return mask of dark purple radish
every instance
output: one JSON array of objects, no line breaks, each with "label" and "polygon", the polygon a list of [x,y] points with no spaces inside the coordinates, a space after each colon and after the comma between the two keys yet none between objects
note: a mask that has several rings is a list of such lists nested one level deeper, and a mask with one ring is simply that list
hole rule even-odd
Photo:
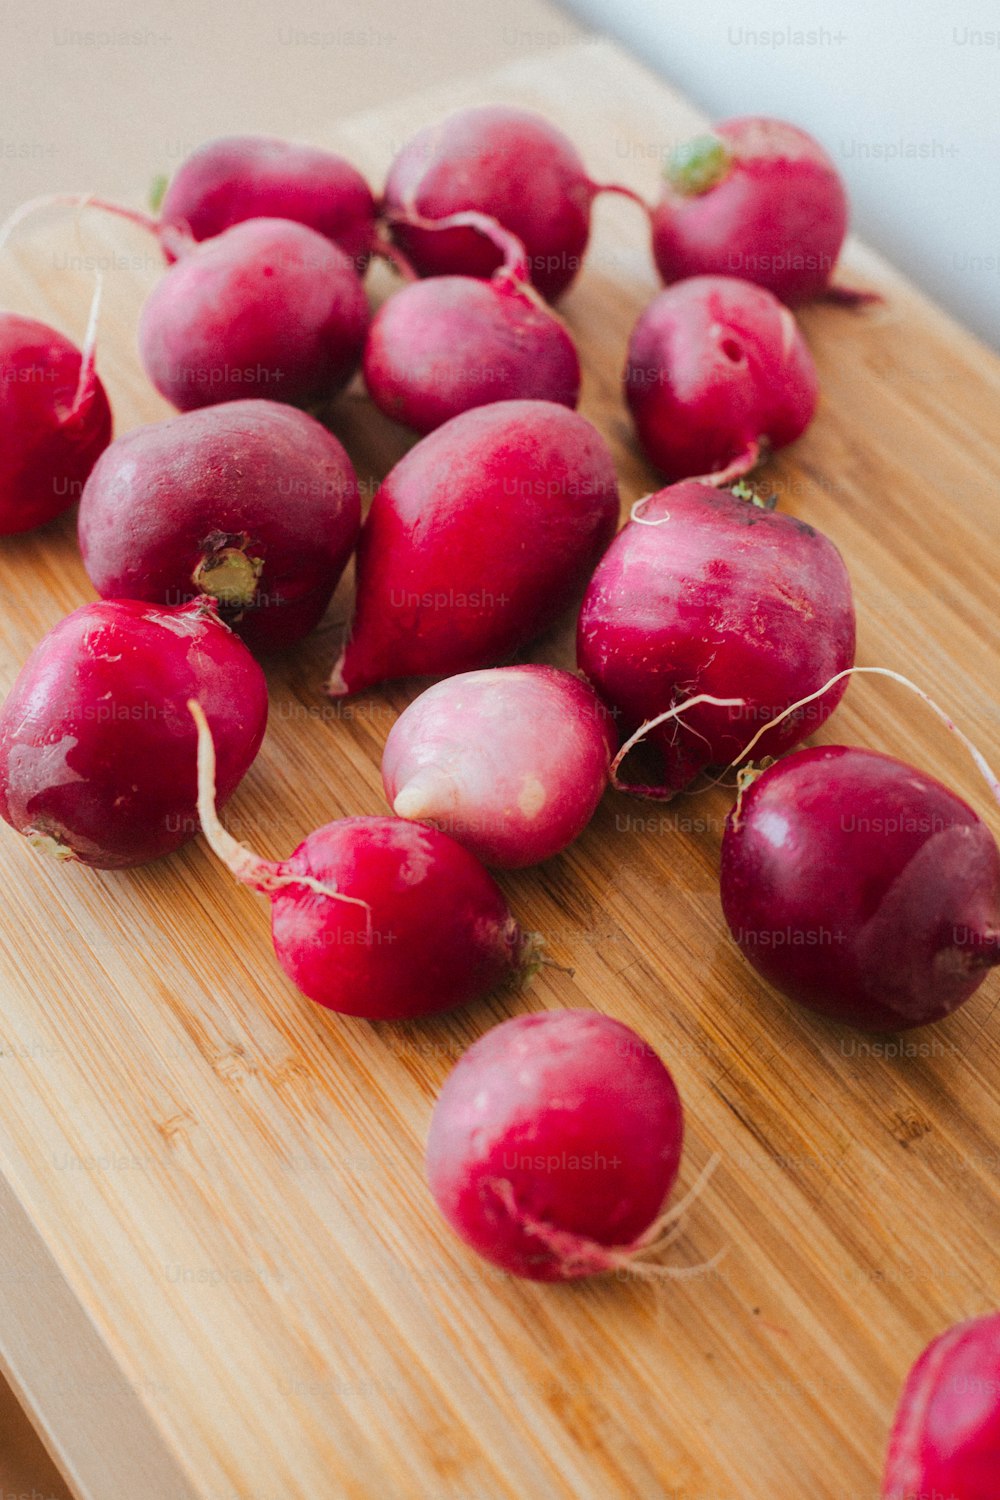
[{"label": "dark purple radish", "polygon": [[37,320],[9,312],[0,312],[0,536],[23,532],[47,522],[74,505],[93,466],[112,438],[112,416],[105,390],[95,371],[94,355],[96,311],[82,352],[61,334]]},{"label": "dark purple radish", "polygon": [[[826,692],[765,731],[758,750],[761,755],[778,755],[818,728],[838,704],[846,685],[828,680],[854,662],[855,618],[849,577],[839,552],[829,539],[797,519],[703,484],[685,482],[665,489],[639,503],[597,567],[583,601],[577,632],[577,663],[609,707],[619,715],[618,725],[625,742],[613,765],[614,783],[623,789],[666,799],[681,791],[707,768],[737,763],[755,727],[766,725],[783,709],[827,684]],[[658,781],[646,784],[624,783],[618,771],[625,757],[642,738],[662,763]]]},{"label": "dark purple radish", "polygon": [[274,951],[287,976],[309,999],[338,1013],[376,1019],[412,1018],[460,1006],[502,985],[526,979],[539,963],[537,939],[521,930],[494,880],[472,855],[445,834],[418,824],[387,817],[352,817],[332,822],[310,833],[287,860],[272,862],[258,858],[229,835],[217,819],[214,794],[215,760],[212,736],[198,702],[187,705],[199,729],[199,813],[208,844],[236,878],[270,899]]},{"label": "dark purple radish", "polygon": [[305,406],[330,397],[346,383],[359,365],[370,315],[364,289],[348,255],[315,231],[286,219],[249,219],[182,253],[147,298],[139,323],[139,348],[144,367],[156,387],[180,411],[248,397],[266,398]]},{"label": "dark purple radish", "polygon": [[788,445],[803,433],[815,412],[819,391],[816,367],[792,313],[765,289],[731,277],[702,276],[680,282],[661,293],[639,318],[631,335],[624,379],[627,399],[645,456],[671,480],[697,476],[717,484],[728,483],[751,471],[772,450]]},{"label": "dark purple radish", "polygon": [[[662,199],[652,213],[654,257],[663,280],[669,284],[691,276],[725,274],[758,283],[791,305],[825,294],[847,230],[848,204],[843,181],[828,153],[808,133],[782,120],[749,117],[728,120],[677,148],[668,166]],[[831,290],[837,300],[863,300],[865,295]]]},{"label": "dark purple radish", "polygon": [[267,722],[267,687],[262,671],[241,641],[218,619],[209,600],[174,608],[130,600],[108,600],[85,605],[61,621],[34,649],[0,710],[0,815],[35,846],[58,857],[103,869],[138,865],[174,851],[198,832],[196,735],[186,704],[197,693],[219,744],[219,801],[231,796],[256,756]]},{"label": "dark purple radish", "polygon": [[95,588],[104,598],[129,597],[174,605],[205,594],[217,598],[222,616],[256,652],[283,648],[302,638],[321,618],[355,544],[360,525],[358,486],[349,459],[338,441],[309,415],[276,402],[251,400],[220,404],[133,430],[110,445],[85,486],[78,522],[84,564]]},{"label": "dark purple radish", "polygon": [[939,1020],[967,1001],[1000,958],[1000,850],[977,812],[939,782],[899,760],[860,747],[824,746],[795,752],[755,776],[746,775],[738,803],[729,816],[722,845],[721,890],[723,910],[735,941],[754,968],[787,996],[822,1015],[872,1031],[903,1029]]},{"label": "dark purple radish", "polygon": [[261,135],[239,135],[211,140],[190,154],[171,177],[160,206],[160,221],[187,231],[199,242],[214,237],[238,222],[258,218],[280,218],[296,221],[312,229],[337,245],[361,272],[365,267],[374,242],[376,207],[372,192],[359,172],[343,158],[328,150]]}]

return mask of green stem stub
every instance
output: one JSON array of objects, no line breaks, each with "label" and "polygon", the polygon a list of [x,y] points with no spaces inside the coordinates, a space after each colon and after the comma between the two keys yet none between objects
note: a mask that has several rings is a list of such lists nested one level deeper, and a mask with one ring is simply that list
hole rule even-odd
[{"label": "green stem stub", "polygon": [[249,543],[249,537],[212,537],[207,540],[204,553],[192,575],[192,583],[202,593],[216,598],[220,605],[228,609],[245,610],[253,603],[264,564],[263,558],[249,556],[245,550]]},{"label": "green stem stub", "polygon": [[149,193],[149,208],[154,215],[159,213],[168,186],[169,180],[166,174],[158,174],[151,182]]},{"label": "green stem stub", "polygon": [[718,184],[729,171],[731,159],[728,149],[719,137],[711,134],[705,134],[682,143],[675,148],[665,168],[665,176],[675,191],[685,196],[696,196],[704,193]]}]

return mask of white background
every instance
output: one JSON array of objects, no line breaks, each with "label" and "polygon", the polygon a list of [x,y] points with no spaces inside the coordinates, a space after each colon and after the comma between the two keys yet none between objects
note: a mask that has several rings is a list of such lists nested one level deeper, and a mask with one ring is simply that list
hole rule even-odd
[{"label": "white background", "polygon": [[[1000,348],[1000,0],[810,0],[563,0],[569,10],[586,23],[621,40],[716,119],[739,114],[764,114],[791,119],[819,137],[846,178],[853,204],[853,228],[984,339]],[[991,34],[992,42],[974,41],[975,32]]]}]

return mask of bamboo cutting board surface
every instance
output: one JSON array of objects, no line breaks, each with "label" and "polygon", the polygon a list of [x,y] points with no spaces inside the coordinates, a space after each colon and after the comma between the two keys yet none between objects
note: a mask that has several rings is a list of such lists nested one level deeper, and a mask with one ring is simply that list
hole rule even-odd
[{"label": "bamboo cutting board surface", "polygon": [[[718,842],[732,793],[721,788],[665,806],[609,794],[579,844],[547,866],[503,879],[517,914],[574,974],[545,970],[527,988],[424,1023],[374,1025],[325,1014],[291,988],[273,962],[265,903],[233,882],[199,843],[147,869],[107,875],[51,862],[0,827],[4,906],[0,1035],[0,1351],[9,1376],[84,1500],[799,1500],[872,1500],[897,1388],[918,1350],[945,1325],[996,1305],[1000,1232],[1000,1056],[996,975],[949,1021],[903,1039],[866,1039],[795,1011],[756,979],[727,939],[717,895]],[[759,483],[838,542],[853,574],[859,613],[859,659],[915,675],[995,761],[1000,758],[996,663],[1000,362],[857,245],[841,277],[879,286],[888,302],[863,314],[816,306],[802,315],[823,379],[823,403],[811,432],[766,469]],[[528,1008],[594,1006],[636,1027],[669,1063],[685,1101],[688,1129],[681,1191],[716,1152],[722,1161],[672,1253],[679,1267],[728,1251],[716,1272],[654,1288],[630,1278],[552,1287],[515,1282],[474,1259],[443,1225],[423,1185],[421,1150],[435,1093],[459,1052],[498,1020]],[[384,735],[417,686],[406,683],[335,706],[320,691],[350,604],[346,584],[318,635],[270,670],[271,721],[263,752],[227,811],[228,826],[270,857],[286,853],[315,825],[346,814],[385,812],[378,768]],[[345,151],[377,181],[402,140],[447,109],[489,99],[540,107],[576,139],[594,175],[653,193],[661,156],[701,122],[690,106],[608,44],[590,42],[376,113],[314,139]],[[161,272],[157,253],[131,225],[65,213],[24,232],[0,264],[0,300],[82,338],[95,263],[105,268],[99,363],[122,431],[169,414],[138,367],[133,339],[140,302]],[[629,326],[656,290],[641,214],[627,201],[600,200],[588,265],[561,308],[583,351],[586,413],[611,441],[626,506],[659,484],[636,450],[618,388]],[[91,598],[69,518],[0,546],[0,684],[5,692],[32,646],[64,613]],[[860,678],[820,737],[900,753],[984,806],[989,796],[958,746],[920,704],[893,685]],[[411,441],[350,394],[328,413],[370,488]]]}]

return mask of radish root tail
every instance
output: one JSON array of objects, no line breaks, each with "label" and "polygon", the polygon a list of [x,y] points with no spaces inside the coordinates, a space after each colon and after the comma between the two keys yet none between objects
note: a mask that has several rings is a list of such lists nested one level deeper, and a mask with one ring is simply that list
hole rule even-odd
[{"label": "radish root tail", "polygon": [[742,698],[721,698],[708,694],[698,694],[667,710],[663,713],[643,723],[623,744],[612,761],[610,769],[610,783],[617,790],[626,792],[643,790],[622,782],[618,775],[619,767],[630,751],[654,729],[671,720],[681,721],[681,715],[690,709],[702,704],[708,704],[718,707],[743,707],[746,701]]}]

